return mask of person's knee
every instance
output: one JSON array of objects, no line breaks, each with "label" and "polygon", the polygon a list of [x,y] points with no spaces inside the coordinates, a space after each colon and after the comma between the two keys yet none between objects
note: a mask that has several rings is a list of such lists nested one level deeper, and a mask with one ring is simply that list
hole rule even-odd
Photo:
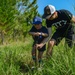
[{"label": "person's knee", "polygon": [[55,43],[55,41],[50,41],[48,42],[48,46],[49,46],[53,47]]}]

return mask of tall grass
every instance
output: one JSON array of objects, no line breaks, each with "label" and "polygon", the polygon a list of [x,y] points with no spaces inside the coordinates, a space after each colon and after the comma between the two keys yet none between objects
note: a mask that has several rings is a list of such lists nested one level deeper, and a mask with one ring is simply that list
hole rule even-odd
[{"label": "tall grass", "polygon": [[73,47],[72,49],[66,48],[61,46],[61,47],[54,48],[54,52],[52,58],[50,60],[46,61],[46,64],[44,70],[45,70],[44,74],[45,75],[45,73],[48,73],[46,75],[50,75],[48,74],[53,75],[75,75],[75,50],[74,52],[75,48]]},{"label": "tall grass", "polygon": [[0,46],[0,75],[22,75],[23,71],[25,70],[24,65],[26,68],[27,66],[26,67],[25,65],[29,63],[31,59],[31,58],[30,54],[31,56],[30,52],[31,46],[30,47],[31,44],[24,45],[26,44],[22,42],[23,43],[19,42],[17,43],[19,44],[15,44],[15,43],[10,45],[2,46]]},{"label": "tall grass", "polygon": [[53,53],[52,58],[47,59],[49,60],[43,59],[43,61],[44,65],[41,71],[37,70],[34,71],[34,73],[31,69],[31,68],[33,64],[31,56],[31,52],[32,40],[27,40],[27,42],[23,43],[25,42],[21,42],[13,43],[8,45],[2,46],[0,46],[0,75],[75,75],[75,47],[71,48],[71,49],[67,47],[64,46],[64,44],[60,44],[59,46],[55,46],[53,49]]}]

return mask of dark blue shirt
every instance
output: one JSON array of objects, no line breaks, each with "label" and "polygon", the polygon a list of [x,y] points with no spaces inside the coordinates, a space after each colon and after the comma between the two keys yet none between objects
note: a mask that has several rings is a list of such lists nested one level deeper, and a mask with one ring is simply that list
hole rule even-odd
[{"label": "dark blue shirt", "polygon": [[67,10],[62,9],[62,10],[57,11],[58,15],[59,16],[55,19],[51,20],[46,20],[47,27],[50,27],[55,26],[56,28],[56,30],[63,31],[67,30],[67,28],[71,25],[72,25],[70,21],[72,19],[72,15],[71,12],[70,12]]},{"label": "dark blue shirt", "polygon": [[[29,32],[38,32],[47,33],[48,35],[48,31],[46,27],[42,26],[41,29],[37,29],[33,26]],[[37,36],[33,37],[33,38],[35,42],[38,41],[36,42],[41,43],[45,37],[43,36]]]}]

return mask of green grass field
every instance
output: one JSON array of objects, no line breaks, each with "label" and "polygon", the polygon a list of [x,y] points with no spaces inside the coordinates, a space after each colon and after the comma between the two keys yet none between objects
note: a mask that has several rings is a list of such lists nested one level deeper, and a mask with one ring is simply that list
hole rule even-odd
[{"label": "green grass field", "polygon": [[41,71],[37,70],[34,71],[34,73],[31,69],[31,68],[33,64],[31,56],[31,53],[32,39],[30,38],[25,39],[28,41],[22,42],[21,41],[10,43],[12,44],[2,45],[0,47],[0,75],[75,75],[75,47],[74,47],[71,49],[67,47],[65,47],[64,43],[60,42],[62,43],[57,47],[56,45],[53,49],[53,54],[52,58],[51,58],[47,60],[44,58],[43,60],[44,66],[43,66]]}]

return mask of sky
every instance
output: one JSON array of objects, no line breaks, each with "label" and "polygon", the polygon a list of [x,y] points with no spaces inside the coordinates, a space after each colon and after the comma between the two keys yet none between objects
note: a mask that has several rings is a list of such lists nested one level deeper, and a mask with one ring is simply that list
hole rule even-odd
[{"label": "sky", "polygon": [[38,8],[38,12],[42,15],[44,10],[43,10],[45,6],[50,4],[55,6],[56,10],[65,9],[69,10],[71,13],[75,15],[74,6],[75,8],[75,0],[37,0]]}]

